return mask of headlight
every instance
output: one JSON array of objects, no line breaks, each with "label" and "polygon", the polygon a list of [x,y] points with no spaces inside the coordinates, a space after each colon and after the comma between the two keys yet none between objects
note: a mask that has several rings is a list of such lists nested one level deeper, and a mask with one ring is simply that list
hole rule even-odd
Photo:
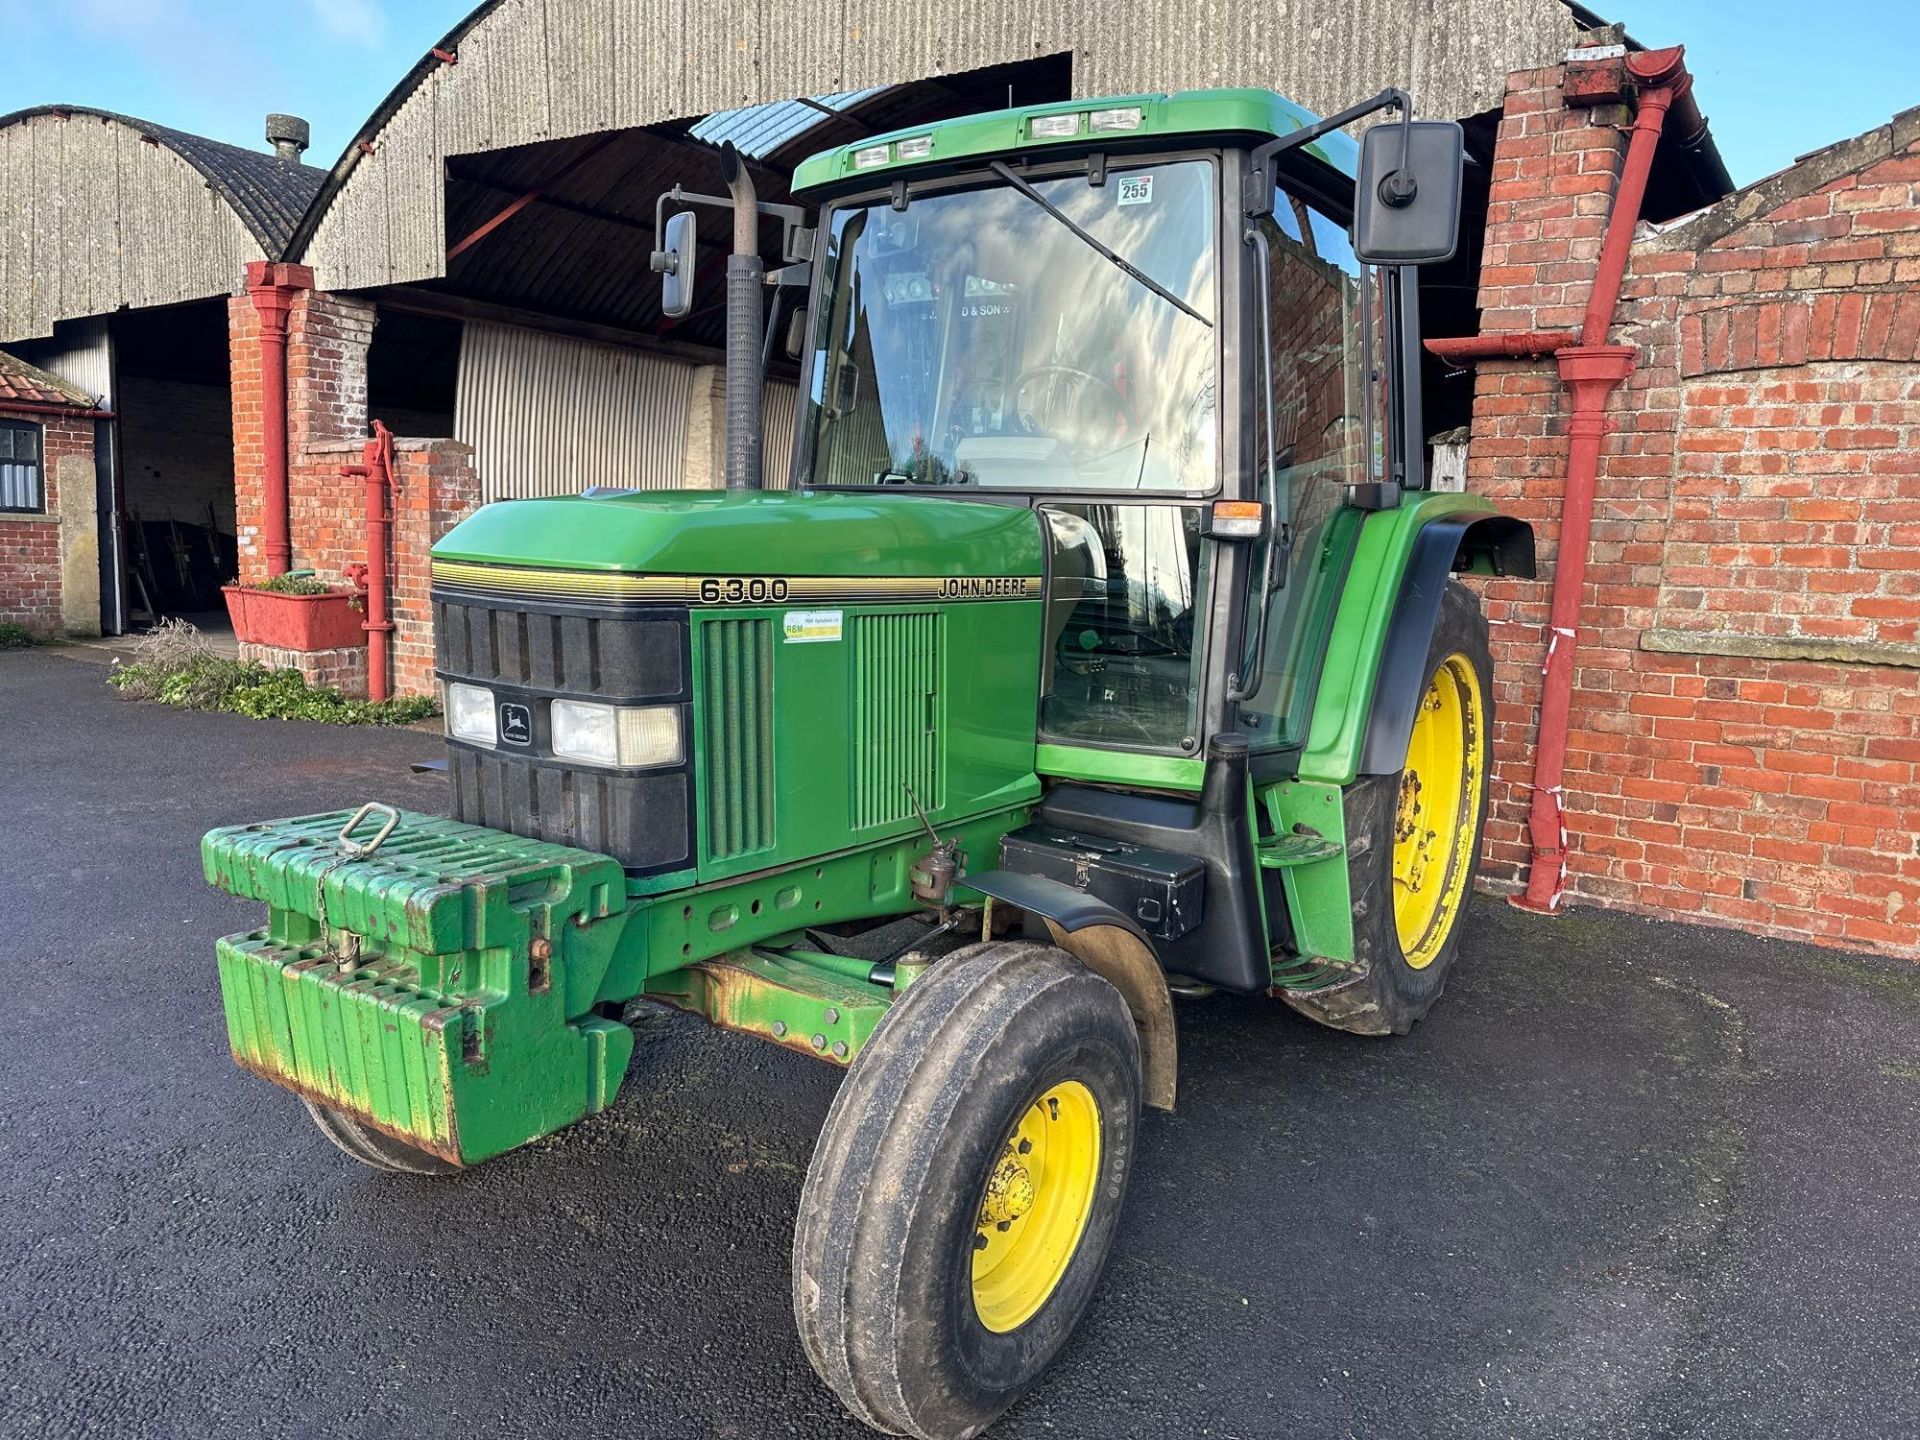
[{"label": "headlight", "polygon": [[497,743],[497,721],[493,694],[490,690],[477,686],[456,683],[448,685],[446,697],[447,730],[451,736],[476,743],[492,746]]},{"label": "headlight", "polygon": [[636,768],[679,764],[685,758],[678,706],[625,708],[558,698],[551,703],[551,746],[554,756],[607,767]]}]

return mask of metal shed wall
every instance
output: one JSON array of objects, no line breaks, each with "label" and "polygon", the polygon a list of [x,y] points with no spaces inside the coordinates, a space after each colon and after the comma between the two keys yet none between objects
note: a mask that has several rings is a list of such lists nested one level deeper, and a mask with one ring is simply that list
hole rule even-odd
[{"label": "metal shed wall", "polygon": [[791,472],[799,396],[798,386],[788,381],[769,380],[763,390],[763,469],[765,485],[769,488],[787,488]]},{"label": "metal shed wall", "polygon": [[682,485],[695,366],[669,358],[510,326],[471,322],[464,326],[455,407],[455,438],[475,446],[474,461],[484,500],[575,493],[591,485],[670,489]]},{"label": "metal shed wall", "polygon": [[1498,105],[1508,72],[1558,61],[1580,32],[1563,0],[1298,0],[1286,5],[1192,7],[1155,0],[1086,0],[1072,6],[1001,0],[842,0],[828,23],[766,0],[490,0],[450,36],[458,63],[425,62],[376,114],[335,167],[300,254],[325,289],[352,289],[437,278],[445,272],[445,160],[451,156],[707,114],[740,106],[889,84],[1070,51],[1075,94],[1092,95],[1240,84],[1270,86],[1323,113],[1394,83],[1409,86],[1427,115],[1467,116]]},{"label": "metal shed wall", "polygon": [[54,114],[34,114],[0,129],[0,194],[9,197],[0,224],[0,342],[49,336],[57,321],[228,294],[240,287],[245,262],[265,258],[260,242],[192,165],[164,145],[149,142],[125,122],[77,111],[64,118]]}]

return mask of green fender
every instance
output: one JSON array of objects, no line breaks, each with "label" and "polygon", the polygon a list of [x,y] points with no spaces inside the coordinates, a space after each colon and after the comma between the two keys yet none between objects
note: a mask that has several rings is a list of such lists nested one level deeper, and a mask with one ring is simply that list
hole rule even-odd
[{"label": "green fender", "polygon": [[1275,834],[1311,833],[1340,847],[1332,857],[1288,865],[1281,873],[1300,958],[1275,967],[1274,983],[1303,990],[1338,982],[1346,974],[1354,953],[1341,790],[1363,774],[1391,773],[1403,766],[1412,712],[1445,585],[1464,550],[1471,572],[1533,575],[1531,529],[1497,513],[1488,501],[1472,495],[1430,493],[1410,496],[1400,507],[1367,515],[1337,607],[1298,776],[1259,791]]},{"label": "green fender", "polygon": [[[1409,674],[1406,656],[1416,651],[1423,662],[1445,584],[1461,548],[1468,547],[1474,571],[1531,575],[1533,570],[1531,531],[1521,523],[1499,515],[1486,499],[1467,494],[1427,493],[1410,496],[1398,508],[1371,513],[1364,522],[1335,615],[1307,737],[1297,773],[1299,779],[1343,787],[1359,775],[1399,768],[1391,754],[1397,720],[1376,711],[1394,706],[1398,690],[1420,679]],[[1405,733],[1398,734],[1400,759],[1404,758]]]}]

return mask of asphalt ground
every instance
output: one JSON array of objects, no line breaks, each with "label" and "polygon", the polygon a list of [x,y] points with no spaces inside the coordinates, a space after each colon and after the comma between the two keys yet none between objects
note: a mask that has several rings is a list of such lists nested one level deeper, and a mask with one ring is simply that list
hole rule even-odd
[{"label": "asphalt ground", "polygon": [[[226,1058],[212,940],[257,923],[256,909],[204,886],[195,842],[211,826],[379,799],[429,811],[444,805],[444,782],[406,769],[440,749],[434,737],[185,714],[111,698],[99,664],[45,652],[0,655],[0,1266],[0,1434],[11,1436],[863,1436],[810,1371],[791,1328],[787,1262],[797,1194],[838,1072],[671,1012],[644,1011],[636,1060],[612,1111],[449,1182],[389,1177],[355,1167],[311,1127],[294,1098],[240,1072]],[[1480,902],[1451,991],[1410,1038],[1371,1042],[1318,1031],[1274,1002],[1218,997],[1181,1003],[1181,1106],[1146,1116],[1126,1218],[1096,1303],[1053,1374],[991,1433],[1011,1437],[1884,1436],[1920,1434],[1920,968],[1717,931],[1583,914],[1544,920]]]}]

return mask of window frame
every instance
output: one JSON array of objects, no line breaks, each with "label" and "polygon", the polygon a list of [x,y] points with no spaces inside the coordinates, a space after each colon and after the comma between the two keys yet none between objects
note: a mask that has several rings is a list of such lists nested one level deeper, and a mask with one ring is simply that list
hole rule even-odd
[{"label": "window frame", "polygon": [[32,435],[34,452],[30,462],[22,462],[11,457],[0,459],[0,464],[32,464],[33,482],[37,503],[30,506],[10,505],[0,501],[0,518],[12,516],[42,516],[48,513],[47,503],[46,424],[11,416],[0,416],[0,433],[24,433]]}]

